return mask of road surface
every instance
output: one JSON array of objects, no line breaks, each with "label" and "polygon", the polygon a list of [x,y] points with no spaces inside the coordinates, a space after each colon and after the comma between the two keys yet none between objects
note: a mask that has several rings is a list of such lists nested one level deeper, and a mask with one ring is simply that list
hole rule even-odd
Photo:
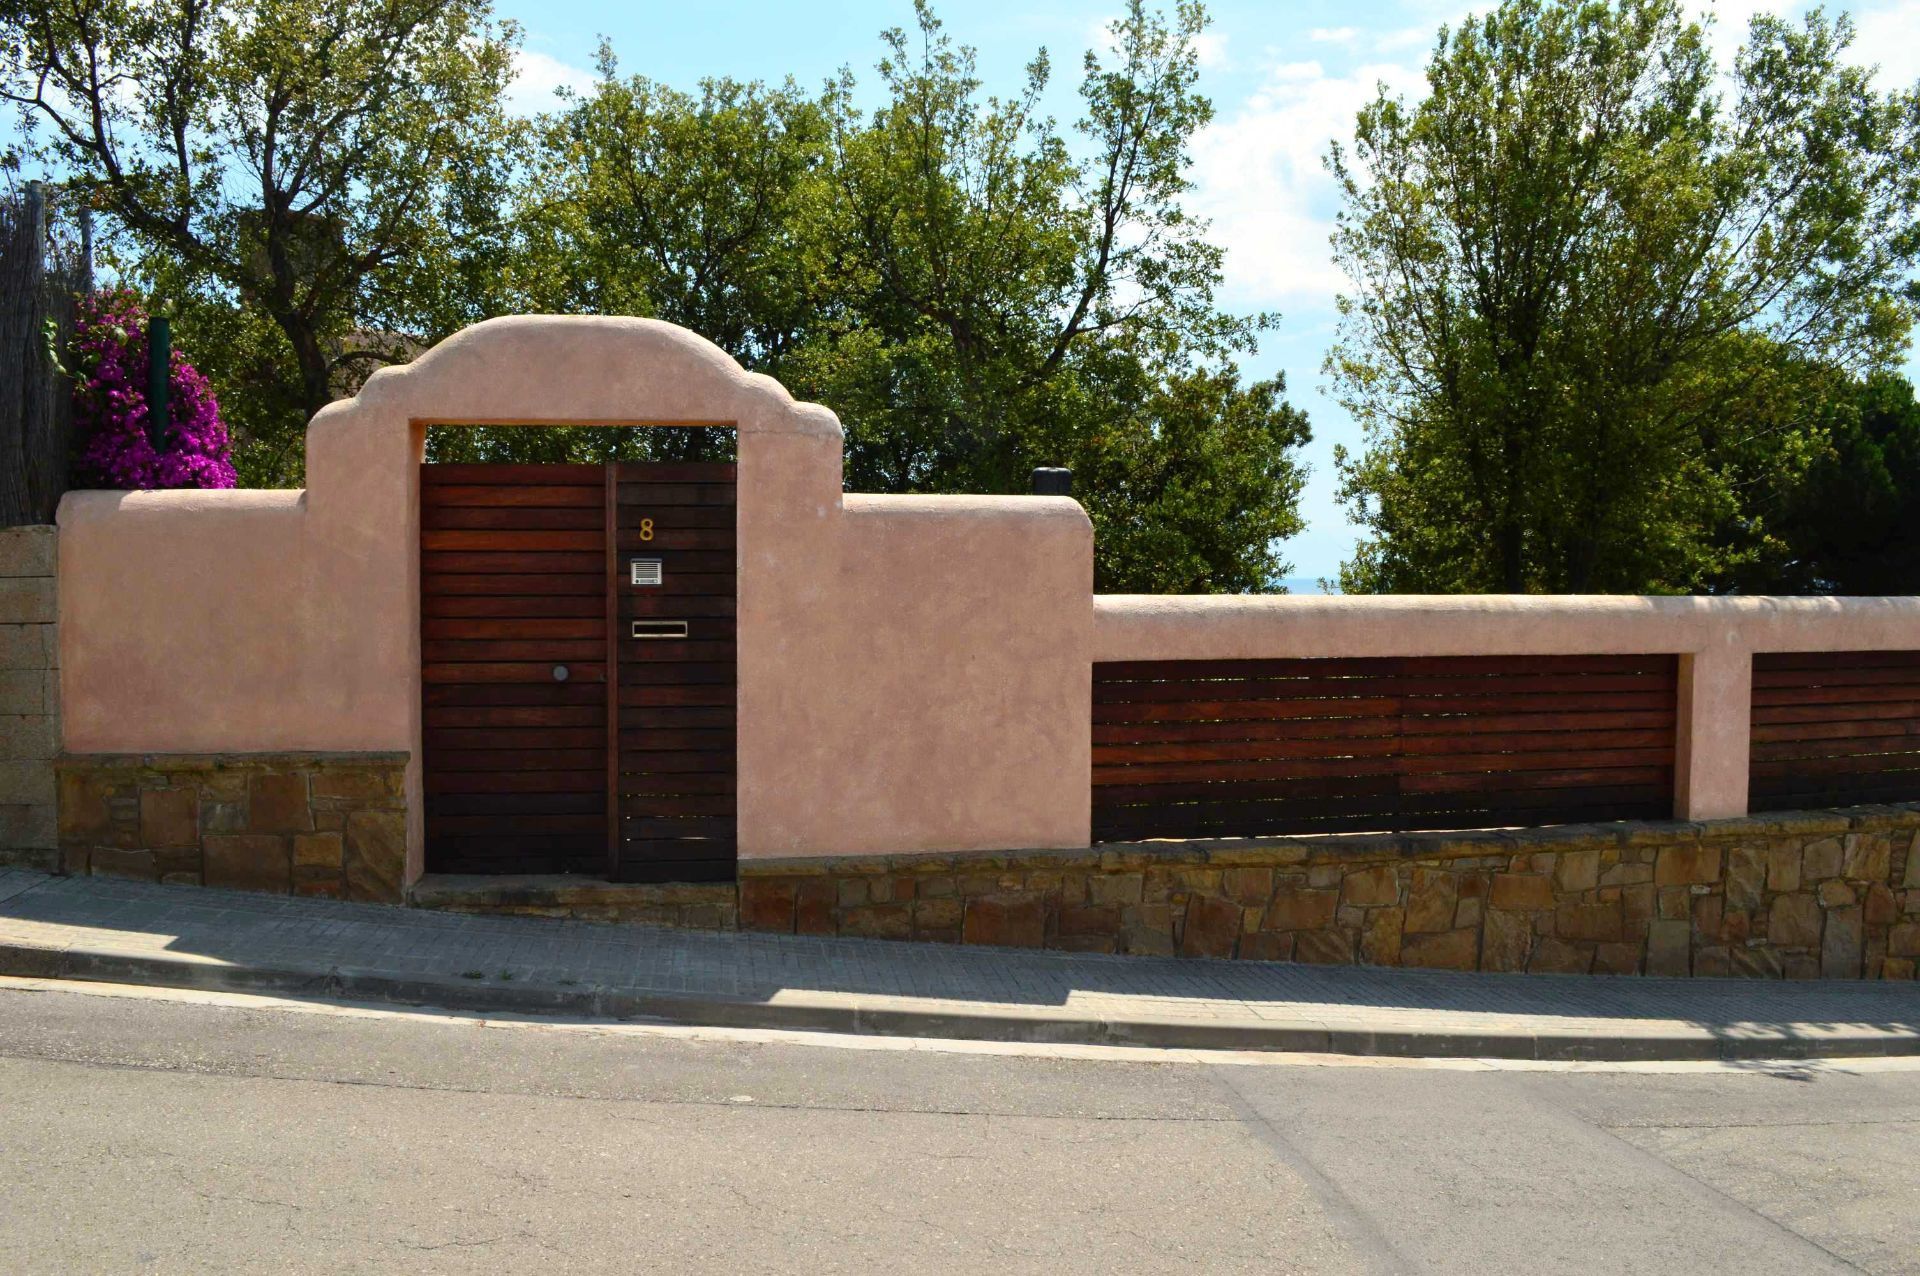
[{"label": "road surface", "polygon": [[745,1033],[539,1024],[0,980],[0,1272],[591,1272],[1455,1272],[1920,1273],[1920,1064],[1912,1060],[1766,1067],[1579,1068],[1294,1061],[1092,1049],[957,1047]]}]

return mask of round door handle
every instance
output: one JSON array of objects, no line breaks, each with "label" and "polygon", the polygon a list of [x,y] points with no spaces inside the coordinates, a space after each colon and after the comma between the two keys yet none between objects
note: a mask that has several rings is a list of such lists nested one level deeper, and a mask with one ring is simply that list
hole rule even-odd
[{"label": "round door handle", "polygon": [[552,671],[553,681],[565,683],[569,678],[570,672],[567,666],[563,665],[555,665]]}]

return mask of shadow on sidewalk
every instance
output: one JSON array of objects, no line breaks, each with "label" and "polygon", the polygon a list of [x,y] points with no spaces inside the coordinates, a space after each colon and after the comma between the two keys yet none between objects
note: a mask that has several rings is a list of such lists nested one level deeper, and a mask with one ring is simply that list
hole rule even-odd
[{"label": "shadow on sidewalk", "polygon": [[1523,1016],[1567,1022],[1675,1020],[1728,1041],[1795,1041],[1846,1028],[1920,1036],[1920,985],[1856,981],[1785,981],[1463,973],[1264,962],[1068,954],[1046,951],[734,932],[701,932],[577,921],[477,916],[199,888],[0,871],[0,944],[150,955],[174,954],[251,969],[308,972],[358,971],[421,979],[461,978],[524,987],[594,987],[766,1001],[793,992],[930,999],[1054,1011],[1073,1003],[1095,1014],[1113,1013],[1101,999],[1126,999],[1130,1013],[1178,1017],[1323,1015],[1336,1020],[1377,1012],[1432,1012],[1465,1018]]}]

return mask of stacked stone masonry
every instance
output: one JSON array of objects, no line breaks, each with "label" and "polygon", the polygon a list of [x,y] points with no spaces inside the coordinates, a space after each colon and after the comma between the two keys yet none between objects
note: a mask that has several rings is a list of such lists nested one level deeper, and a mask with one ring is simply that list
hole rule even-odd
[{"label": "stacked stone masonry", "polygon": [[406,845],[405,754],[293,754],[228,755],[66,755],[58,760],[59,854],[66,873],[393,903],[403,900]]},{"label": "stacked stone masonry", "polygon": [[56,802],[53,761],[61,746],[56,577],[56,529],[49,525],[0,529],[0,862],[46,869],[57,864]]},{"label": "stacked stone masonry", "polygon": [[1809,978],[1914,978],[1920,951],[1920,809],[1878,807],[1697,823],[1642,823],[1454,834],[1139,843],[1067,852],[743,864],[738,923],[748,929],[1093,951],[1490,971]]}]

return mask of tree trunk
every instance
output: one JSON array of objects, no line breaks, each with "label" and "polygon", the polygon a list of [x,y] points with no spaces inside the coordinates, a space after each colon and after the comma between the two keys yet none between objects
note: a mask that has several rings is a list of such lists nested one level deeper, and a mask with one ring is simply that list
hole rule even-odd
[{"label": "tree trunk", "polygon": [[[46,211],[43,192],[37,183],[29,185],[24,197],[0,208],[0,527],[50,523],[68,478],[69,390],[49,357],[46,321],[64,318],[63,331],[71,328],[71,299],[53,297],[47,269]],[[53,283],[67,283],[60,271]]]}]

